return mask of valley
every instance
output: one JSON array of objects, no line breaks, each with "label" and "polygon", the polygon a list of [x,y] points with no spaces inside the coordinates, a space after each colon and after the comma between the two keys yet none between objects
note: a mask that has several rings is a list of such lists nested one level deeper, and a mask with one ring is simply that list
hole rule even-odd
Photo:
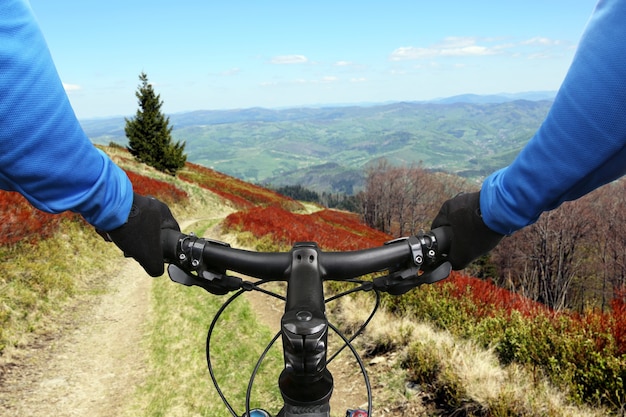
[{"label": "valley", "polygon": [[[352,193],[359,190],[363,182],[365,168],[373,161],[383,158],[396,165],[421,165],[427,169],[448,171],[472,179],[479,179],[509,163],[534,133],[549,110],[551,100],[514,100],[482,103],[473,96],[471,102],[449,100],[435,103],[403,102],[380,105],[284,109],[276,110],[257,108],[223,111],[199,111],[170,115],[173,139],[185,141],[188,160],[250,182],[275,186],[301,184],[317,191]],[[124,117],[82,121],[83,129],[96,144],[117,143],[125,146]]]}]

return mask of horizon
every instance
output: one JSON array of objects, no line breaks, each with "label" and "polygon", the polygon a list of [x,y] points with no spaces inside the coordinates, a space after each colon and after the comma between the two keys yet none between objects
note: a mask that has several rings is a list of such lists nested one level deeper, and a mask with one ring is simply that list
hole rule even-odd
[{"label": "horizon", "polygon": [[[257,109],[276,111],[295,109],[326,109],[346,107],[372,107],[389,105],[401,103],[430,104],[438,104],[447,105],[455,103],[480,104],[494,104],[490,101],[474,101],[468,100],[468,97],[479,98],[500,98],[503,102],[520,100],[535,101],[552,100],[558,91],[527,91],[516,93],[507,93],[503,92],[494,94],[488,94],[482,95],[478,94],[468,93],[445,97],[438,97],[431,100],[391,100],[379,102],[337,103],[313,103],[306,105],[299,105],[279,107],[271,107],[257,106],[233,108],[209,109],[193,109],[176,112],[164,113],[167,117],[197,112],[236,112]],[[122,114],[84,118],[79,118],[79,121],[86,121],[84,122],[122,118],[133,118],[137,109],[135,109],[132,114]],[[538,95],[543,96],[540,98],[528,98],[518,97],[526,95]],[[449,101],[456,98],[460,99],[457,101]]]},{"label": "horizon", "polygon": [[595,5],[595,0],[568,1],[515,0],[503,3],[480,0],[469,3],[458,0],[438,3],[394,0],[382,4],[370,0],[338,3],[322,0],[313,4],[280,0],[259,3],[183,1],[176,4],[155,0],[89,2],[30,0],[31,6],[39,22],[77,117],[82,120],[134,114],[137,108],[135,93],[139,84],[138,76],[143,70],[164,104],[163,112],[171,114],[202,110],[336,106],[370,103],[429,101],[464,94],[493,95],[534,91],[556,91],[566,73],[585,25]]}]

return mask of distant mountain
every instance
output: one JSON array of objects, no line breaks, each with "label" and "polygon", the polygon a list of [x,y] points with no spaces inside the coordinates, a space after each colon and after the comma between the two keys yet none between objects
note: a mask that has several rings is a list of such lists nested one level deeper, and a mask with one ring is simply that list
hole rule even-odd
[{"label": "distant mountain", "polygon": [[503,93],[495,95],[485,95],[467,94],[432,100],[429,102],[444,104],[462,103],[479,104],[504,103],[506,102],[520,100],[537,101],[541,101],[545,100],[549,101],[553,101],[557,93],[553,91],[541,91],[537,92],[530,92],[511,94]]},{"label": "distant mountain", "polygon": [[[187,159],[254,183],[270,183],[276,186],[302,184],[319,191],[346,192],[356,191],[362,184],[364,167],[376,159],[385,158],[396,164],[421,164],[427,168],[443,170],[478,179],[509,163],[537,129],[550,108],[551,100],[518,100],[516,95],[509,98],[505,95],[489,96],[463,95],[436,102],[401,102],[372,106],[355,106],[277,109],[254,108],[237,110],[197,111],[170,115],[174,139],[186,141]],[[86,132],[95,143],[126,143],[123,118],[81,121]],[[527,97],[545,97],[536,92]]]}]

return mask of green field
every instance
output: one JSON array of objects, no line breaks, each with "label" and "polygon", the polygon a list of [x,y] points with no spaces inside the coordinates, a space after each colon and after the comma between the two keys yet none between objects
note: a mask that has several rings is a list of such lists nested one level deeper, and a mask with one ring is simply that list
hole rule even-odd
[{"label": "green field", "polygon": [[[422,164],[425,168],[453,172],[469,178],[478,179],[509,163],[537,129],[550,107],[550,101],[519,101],[501,103],[481,104],[459,103],[445,104],[423,103],[401,103],[364,107],[305,108],[280,110],[252,109],[225,111],[200,111],[170,116],[174,139],[185,141],[188,161],[200,164],[254,183],[281,185],[304,184],[319,191],[344,191],[362,186],[364,168],[373,161],[383,158],[400,165]],[[87,134],[96,143],[107,144],[111,142],[125,144],[124,118],[82,121]]]}]

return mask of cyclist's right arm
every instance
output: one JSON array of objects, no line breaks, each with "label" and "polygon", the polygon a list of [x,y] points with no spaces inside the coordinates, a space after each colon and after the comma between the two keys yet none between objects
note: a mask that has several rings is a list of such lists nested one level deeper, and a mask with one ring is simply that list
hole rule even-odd
[{"label": "cyclist's right arm", "polygon": [[25,0],[1,0],[0,5],[0,127],[0,189],[16,191],[23,195],[36,207],[44,211],[55,213],[70,210],[80,213],[89,223],[102,230],[113,230],[126,222],[133,202],[133,188],[125,173],[112,162],[106,155],[94,147],[83,131],[75,116],[54,65],[46,43],[29,6]]},{"label": "cyclist's right arm", "polygon": [[623,119],[626,112],[626,25],[623,20],[626,15],[626,0],[602,0],[598,4],[581,39],[577,52],[548,116],[534,136],[510,166],[493,174],[484,181],[480,195],[480,206],[483,220],[493,231],[507,235],[535,221],[542,212],[555,208],[565,201],[576,199],[598,187],[626,174],[626,124]]}]

